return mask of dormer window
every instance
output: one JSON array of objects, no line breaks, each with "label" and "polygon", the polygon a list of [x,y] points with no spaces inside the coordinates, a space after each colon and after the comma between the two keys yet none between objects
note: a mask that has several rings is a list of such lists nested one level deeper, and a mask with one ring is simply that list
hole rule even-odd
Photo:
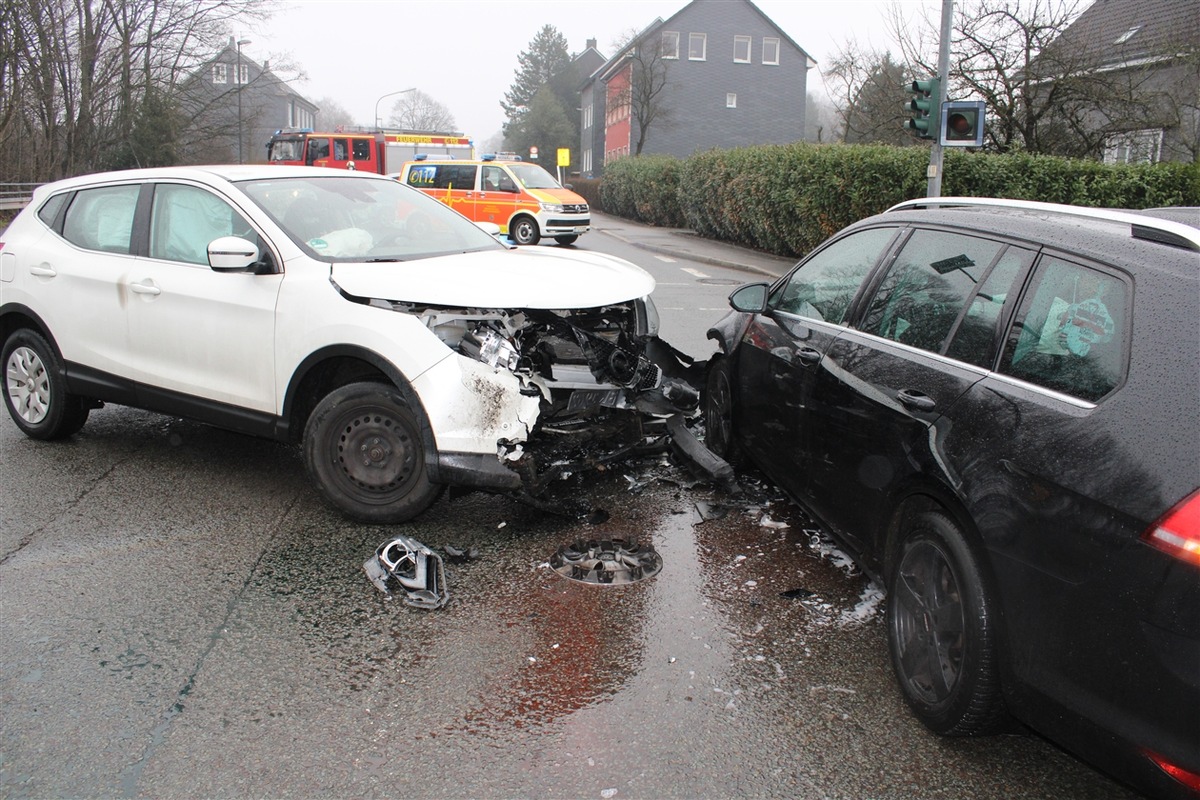
[{"label": "dormer window", "polygon": [[213,77],[212,79],[214,84],[224,84],[228,82],[228,68],[226,64],[216,63],[213,66]]},{"label": "dormer window", "polygon": [[1126,42],[1141,30],[1142,26],[1141,25],[1137,25],[1130,28],[1123,33],[1115,40],[1114,44],[1121,44]]}]

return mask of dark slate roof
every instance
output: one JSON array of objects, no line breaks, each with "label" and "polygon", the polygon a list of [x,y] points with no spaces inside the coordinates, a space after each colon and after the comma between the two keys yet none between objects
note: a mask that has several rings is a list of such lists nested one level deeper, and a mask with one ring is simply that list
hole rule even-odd
[{"label": "dark slate roof", "polygon": [[1095,0],[1063,33],[1058,44],[1076,47],[1088,56],[1088,60],[1100,66],[1132,62],[1149,57],[1160,57],[1172,51],[1176,53],[1200,47],[1200,4],[1195,0]]}]

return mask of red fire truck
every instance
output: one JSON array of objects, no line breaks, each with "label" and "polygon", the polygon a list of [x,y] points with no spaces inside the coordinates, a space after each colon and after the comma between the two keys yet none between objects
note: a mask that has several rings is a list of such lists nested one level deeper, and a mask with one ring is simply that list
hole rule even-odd
[{"label": "red fire truck", "polygon": [[273,164],[321,166],[389,174],[399,173],[403,164],[421,154],[434,158],[472,159],[475,155],[473,141],[459,133],[439,133],[399,130],[384,130],[317,132],[307,129],[286,129],[275,132],[268,144],[268,161]]}]

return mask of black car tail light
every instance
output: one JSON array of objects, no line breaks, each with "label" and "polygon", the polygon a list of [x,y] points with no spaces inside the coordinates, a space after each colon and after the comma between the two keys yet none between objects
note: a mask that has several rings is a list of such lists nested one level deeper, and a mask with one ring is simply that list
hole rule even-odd
[{"label": "black car tail light", "polygon": [[1174,557],[1200,567],[1200,488],[1185,498],[1143,533],[1142,540]]},{"label": "black car tail light", "polygon": [[1147,750],[1142,753],[1158,767],[1177,781],[1193,791],[1200,791],[1200,774],[1185,769],[1169,761],[1162,756]]}]

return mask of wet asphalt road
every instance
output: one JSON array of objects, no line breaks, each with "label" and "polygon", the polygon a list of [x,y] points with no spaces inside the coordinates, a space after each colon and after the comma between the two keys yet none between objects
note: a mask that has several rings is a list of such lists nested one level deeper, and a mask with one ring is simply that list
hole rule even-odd
[{"label": "wet asphalt road", "polygon": [[[24,439],[6,416],[0,422],[0,795],[7,797],[447,797],[1121,798],[1134,796],[1037,737],[1023,734],[963,742],[932,737],[908,715],[891,679],[879,592],[820,541],[803,515],[752,479],[749,503],[705,522],[697,507],[728,500],[663,456],[558,485],[553,499],[561,505],[602,510],[591,518],[551,515],[501,497],[445,495],[423,518],[399,530],[431,546],[475,546],[480,556],[469,564],[447,564],[451,604],[429,613],[383,597],[362,574],[363,559],[398,529],[351,524],[323,506],[309,488],[297,450],[139,411],[111,407],[95,412],[82,433],[66,443],[44,444]],[[602,537],[635,538],[658,549],[665,566],[657,577],[629,586],[600,587],[569,582],[547,566],[559,545]]]}]

